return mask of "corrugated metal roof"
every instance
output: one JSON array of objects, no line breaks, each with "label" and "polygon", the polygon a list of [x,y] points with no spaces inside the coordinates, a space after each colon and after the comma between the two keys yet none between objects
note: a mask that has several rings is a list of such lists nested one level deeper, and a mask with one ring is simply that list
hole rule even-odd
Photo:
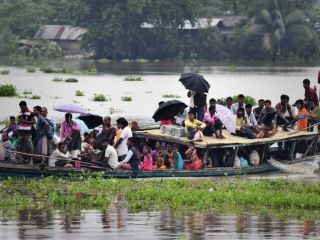
[{"label": "corrugated metal roof", "polygon": [[34,39],[41,40],[81,40],[83,34],[87,33],[87,29],[82,28],[78,27],[74,27],[69,25],[44,25],[38,30],[34,36]]},{"label": "corrugated metal roof", "polygon": [[[182,29],[203,29],[211,27],[215,27],[220,23],[222,19],[218,18],[197,18],[193,23],[193,24],[188,20],[184,21],[184,27],[183,25]],[[140,26],[143,28],[154,28],[154,25],[149,23],[144,23]]]}]

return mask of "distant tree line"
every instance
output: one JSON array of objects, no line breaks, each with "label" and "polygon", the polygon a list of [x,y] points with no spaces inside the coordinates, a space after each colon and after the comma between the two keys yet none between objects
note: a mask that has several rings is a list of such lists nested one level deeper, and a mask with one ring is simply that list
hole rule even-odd
[{"label": "distant tree line", "polygon": [[[185,0],[0,0],[0,55],[8,55],[15,51],[17,41],[21,39],[31,39],[40,26],[46,24],[68,24],[87,28],[88,32],[83,38],[83,46],[94,53],[96,58],[121,59],[135,59],[139,58],[156,59],[243,59],[271,60],[288,59],[303,61],[315,61],[320,59],[320,46],[318,32],[320,28],[320,19],[319,1],[315,0]],[[198,17],[210,17],[221,15],[243,15],[249,17],[238,26],[226,42],[218,28],[199,29],[195,31],[187,31],[183,30],[184,23],[187,19],[193,23]],[[145,22],[152,24],[154,28],[145,29],[140,26]]]}]

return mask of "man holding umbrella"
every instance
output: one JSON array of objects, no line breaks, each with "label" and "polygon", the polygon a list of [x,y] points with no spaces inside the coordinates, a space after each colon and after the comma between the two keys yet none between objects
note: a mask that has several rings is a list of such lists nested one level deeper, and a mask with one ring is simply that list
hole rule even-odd
[{"label": "man holding umbrella", "polygon": [[184,85],[186,89],[191,90],[188,92],[188,96],[190,99],[190,109],[193,110],[196,115],[196,116],[199,121],[203,121],[204,115],[204,108],[206,104],[206,100],[207,95],[204,93],[207,93],[210,87],[210,84],[205,80],[203,76],[195,73],[184,73],[186,74],[182,74],[179,80]]}]

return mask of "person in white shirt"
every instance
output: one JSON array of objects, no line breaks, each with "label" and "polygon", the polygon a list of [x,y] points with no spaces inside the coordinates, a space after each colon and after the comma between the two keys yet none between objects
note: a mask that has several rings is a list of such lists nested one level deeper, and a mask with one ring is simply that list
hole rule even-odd
[{"label": "person in white shirt", "polygon": [[65,145],[64,143],[60,142],[56,147],[56,148],[51,154],[49,158],[48,164],[50,168],[51,167],[64,166],[70,161],[68,161],[69,155],[68,153],[64,153]]},{"label": "person in white shirt", "polygon": [[245,108],[245,102],[244,104],[245,96],[243,94],[239,94],[238,97],[238,102],[232,105],[231,110],[232,111],[234,115],[236,115],[239,108],[239,107],[244,108]]},{"label": "person in white shirt", "polygon": [[113,170],[117,168],[119,164],[118,160],[118,156],[116,151],[113,146],[109,144],[108,140],[103,140],[102,142],[102,146],[104,150],[104,156],[103,163],[104,165],[108,165]]},{"label": "person in white shirt", "polygon": [[249,127],[253,127],[257,126],[257,121],[254,114],[253,115],[252,109],[252,105],[250,104],[246,104],[245,109],[245,116],[247,119],[248,128]]},{"label": "person in white shirt", "polygon": [[128,125],[128,121],[124,118],[123,117],[118,119],[116,121],[118,125],[122,130],[122,132],[120,137],[117,141],[115,145],[115,149],[117,150],[118,157],[118,161],[120,162],[125,159],[126,156],[128,151],[127,140],[132,137],[132,132],[129,126]]}]

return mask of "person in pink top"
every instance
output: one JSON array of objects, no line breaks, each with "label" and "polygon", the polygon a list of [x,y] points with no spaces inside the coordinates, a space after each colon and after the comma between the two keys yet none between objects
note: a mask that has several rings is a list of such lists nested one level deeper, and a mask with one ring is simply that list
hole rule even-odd
[{"label": "person in pink top", "polygon": [[[222,135],[222,123],[216,113],[216,105],[214,104],[209,107],[209,111],[205,113],[204,120],[204,124],[205,122],[206,126],[203,132],[204,135],[207,136],[212,136],[214,133],[217,139],[222,139],[225,137]],[[219,135],[217,132],[219,129]]]},{"label": "person in pink top", "polygon": [[80,127],[77,123],[72,120],[72,114],[70,113],[66,113],[65,115],[65,119],[66,120],[61,123],[60,134],[60,141],[65,143],[68,149],[72,154],[73,156],[71,157],[76,158],[77,158],[77,151],[80,151],[81,147],[81,141],[82,141],[80,133]]},{"label": "person in pink top", "polygon": [[153,160],[151,155],[151,151],[149,147],[148,146],[144,146],[143,149],[142,158],[143,156],[143,162],[141,164],[141,169],[145,171],[149,171],[153,169]]}]

